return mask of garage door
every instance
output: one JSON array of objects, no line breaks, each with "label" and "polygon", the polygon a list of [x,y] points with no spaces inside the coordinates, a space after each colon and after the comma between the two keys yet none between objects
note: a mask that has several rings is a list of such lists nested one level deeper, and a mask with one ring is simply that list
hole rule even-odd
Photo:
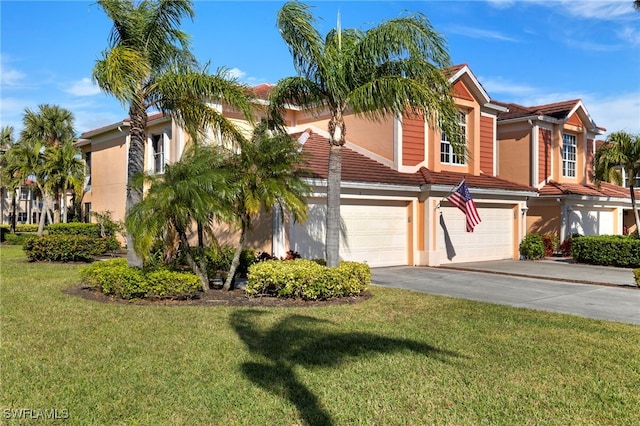
[{"label": "garage door", "polygon": [[578,233],[582,235],[610,235],[614,234],[614,214],[612,210],[603,210],[579,208],[574,208],[570,213],[570,225],[571,233]]},{"label": "garage door", "polygon": [[513,210],[509,207],[477,207],[482,221],[474,229],[474,233],[466,232],[466,217],[457,207],[441,207],[438,228],[438,250],[441,264],[488,260],[511,259],[514,253],[513,224]]},{"label": "garage door", "polygon": [[[407,202],[355,201],[349,201],[343,200],[341,207],[341,220],[340,259],[368,263],[371,267],[402,265],[408,265]],[[290,228],[290,247],[299,253],[305,258],[324,258],[326,206],[323,199],[309,204],[308,219],[304,224],[293,224]]]}]

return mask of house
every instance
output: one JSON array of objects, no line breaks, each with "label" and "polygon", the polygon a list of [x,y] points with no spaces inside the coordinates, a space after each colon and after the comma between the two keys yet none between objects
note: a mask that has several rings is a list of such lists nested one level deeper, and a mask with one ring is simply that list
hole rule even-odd
[{"label": "house", "polygon": [[[526,231],[525,214],[528,200],[538,195],[536,189],[525,183],[510,182],[497,176],[497,122],[499,113],[508,111],[504,106],[494,104],[469,67],[465,63],[447,70],[460,114],[460,124],[466,133],[468,157],[456,156],[448,141],[422,117],[390,117],[380,122],[372,122],[346,114],[347,142],[343,149],[342,168],[341,211],[342,221],[341,258],[366,262],[373,266],[406,265],[437,265],[471,261],[519,258],[518,246]],[[314,193],[309,200],[309,220],[303,224],[285,223],[274,231],[280,238],[274,246],[275,251],[288,247],[309,258],[324,257],[326,186],[329,144],[326,130],[329,117],[326,112],[292,109],[288,110],[285,118],[292,134],[304,143],[303,150],[310,158],[308,167],[312,173]],[[478,208],[482,222],[471,232],[466,231],[464,214],[445,199],[464,178]]]},{"label": "house", "polygon": [[599,186],[594,185],[592,178],[592,162],[595,151],[602,142],[596,138],[604,133],[605,129],[598,127],[581,100],[577,99],[530,107],[509,103],[494,102],[506,108],[498,114],[497,129],[498,151],[498,177],[539,189],[539,196],[530,200],[527,216],[527,233],[554,234],[562,240],[574,234],[588,235],[621,234],[632,227],[633,217],[628,189],[604,182]]},{"label": "house", "polygon": [[[438,265],[470,261],[519,258],[518,246],[527,231],[526,214],[528,203],[539,194],[531,183],[514,181],[498,176],[498,121],[500,114],[508,112],[506,107],[492,101],[469,67],[465,64],[446,70],[455,92],[454,98],[460,112],[460,125],[466,134],[468,157],[456,155],[449,142],[421,116],[388,117],[379,123],[346,114],[347,142],[343,149],[341,203],[341,259],[367,262],[371,266],[410,265]],[[294,224],[284,212],[276,210],[265,215],[250,237],[249,246],[281,256],[291,248],[307,258],[324,258],[326,189],[329,144],[326,130],[329,116],[327,111],[308,111],[293,106],[287,109],[285,119],[292,137],[299,140],[308,159],[306,166],[313,191],[308,201],[308,221]],[[125,209],[128,120],[83,133],[77,144],[82,150],[89,169],[86,194],[83,200],[85,211],[111,211],[114,219],[123,219]],[[158,114],[149,117],[147,142],[145,150],[145,168],[152,173],[162,173],[164,165],[178,160],[187,142],[185,133],[167,117]],[[447,201],[447,197],[463,179],[469,188],[482,220],[472,232],[467,232],[464,213]],[[266,99],[271,86],[265,84],[253,88],[259,97]],[[220,228],[221,235],[231,242],[236,238],[234,232]],[[219,106],[225,115],[243,124],[235,112]]]}]

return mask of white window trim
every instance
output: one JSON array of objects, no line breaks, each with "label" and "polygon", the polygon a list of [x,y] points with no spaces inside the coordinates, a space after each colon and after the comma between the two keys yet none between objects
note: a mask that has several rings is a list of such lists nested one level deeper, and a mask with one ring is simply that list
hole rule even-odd
[{"label": "white window trim", "polygon": [[[440,163],[443,164],[458,166],[466,166],[466,158],[464,155],[460,156],[454,153],[453,148],[451,144],[446,138],[446,134],[441,130],[440,145]],[[468,128],[467,123],[467,113],[463,111],[459,111],[459,124],[463,130],[466,144],[467,138],[467,132]],[[446,155],[447,158],[443,160],[443,155]],[[445,153],[443,146],[447,148]]]},{"label": "white window trim", "polygon": [[[562,173],[563,177],[568,177],[575,178],[577,174],[577,136],[572,134],[566,133],[562,133]],[[566,158],[572,153],[565,151],[569,147],[573,147],[573,159]],[[572,143],[569,145],[566,144],[567,140],[568,139],[572,140]],[[570,174],[570,165],[573,165],[572,174]]]}]

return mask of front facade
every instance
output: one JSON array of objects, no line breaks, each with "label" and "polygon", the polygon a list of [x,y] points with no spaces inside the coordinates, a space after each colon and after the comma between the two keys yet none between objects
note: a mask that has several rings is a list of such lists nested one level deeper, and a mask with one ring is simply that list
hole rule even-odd
[{"label": "front facade", "polygon": [[592,180],[592,159],[600,142],[596,138],[604,133],[604,129],[597,126],[580,99],[532,107],[499,103],[509,110],[498,114],[497,133],[499,155],[498,176],[510,181],[533,186],[539,190],[539,197],[530,200],[527,215],[527,233],[554,234],[563,240],[574,234],[590,235],[620,234],[628,232],[633,220],[628,189],[606,183],[596,186]]},{"label": "front facade", "polygon": [[[341,206],[342,232],[340,255],[342,259],[367,262],[371,266],[410,265],[438,265],[472,261],[519,258],[518,246],[526,231],[525,213],[528,200],[537,196],[537,190],[527,184],[514,183],[497,177],[497,117],[505,108],[492,102],[467,65],[461,65],[448,70],[460,116],[460,124],[467,137],[467,156],[457,155],[444,136],[422,117],[390,117],[380,122],[372,122],[350,115],[346,115],[347,143],[343,149]],[[309,258],[324,257],[326,186],[329,147],[327,130],[328,114],[291,109],[286,118],[292,134],[305,144],[303,150],[311,157],[308,167],[313,174],[314,193],[309,202],[309,220],[303,224],[287,223],[274,232],[281,237],[273,240],[276,253],[288,247]],[[482,220],[472,232],[466,232],[465,214],[445,199],[463,179],[469,188]]]}]

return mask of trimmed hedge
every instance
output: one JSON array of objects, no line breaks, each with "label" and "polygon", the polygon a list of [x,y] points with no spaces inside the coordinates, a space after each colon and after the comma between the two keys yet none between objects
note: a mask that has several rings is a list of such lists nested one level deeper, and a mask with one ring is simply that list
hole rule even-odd
[{"label": "trimmed hedge", "polygon": [[613,235],[607,236],[582,236],[579,238],[573,238],[571,250],[573,258],[580,263],[609,266],[637,268],[640,267],[640,239],[631,236]]},{"label": "trimmed hedge", "polygon": [[100,226],[95,223],[89,223],[74,222],[70,223],[60,223],[52,224],[47,227],[49,235],[84,235],[89,237],[100,238],[101,236]]},{"label": "trimmed hedge", "polygon": [[108,295],[113,295],[127,300],[145,298],[168,299],[183,299],[195,297],[201,287],[200,279],[194,274],[173,271],[162,269],[147,271],[129,267],[125,258],[95,262],[91,265],[80,270],[83,284],[88,285]]},{"label": "trimmed hedge", "polygon": [[[26,233],[31,232],[36,233],[38,230],[39,225],[37,224],[17,224],[16,227],[16,232],[24,232]],[[46,225],[44,229],[47,229]]]},{"label": "trimmed hedge", "polygon": [[44,236],[27,238],[24,243],[23,248],[29,261],[59,261],[63,262],[74,261],[88,261],[106,252],[107,250],[107,239],[95,238],[79,235],[48,235]]},{"label": "trimmed hedge", "polygon": [[310,260],[300,259],[285,262],[272,260],[256,263],[249,268],[248,279],[245,290],[248,295],[255,296],[271,296],[289,298],[299,298],[307,300],[314,300],[357,295],[364,291],[371,278],[369,266],[363,263],[351,262],[340,262],[339,268],[328,268]]}]

